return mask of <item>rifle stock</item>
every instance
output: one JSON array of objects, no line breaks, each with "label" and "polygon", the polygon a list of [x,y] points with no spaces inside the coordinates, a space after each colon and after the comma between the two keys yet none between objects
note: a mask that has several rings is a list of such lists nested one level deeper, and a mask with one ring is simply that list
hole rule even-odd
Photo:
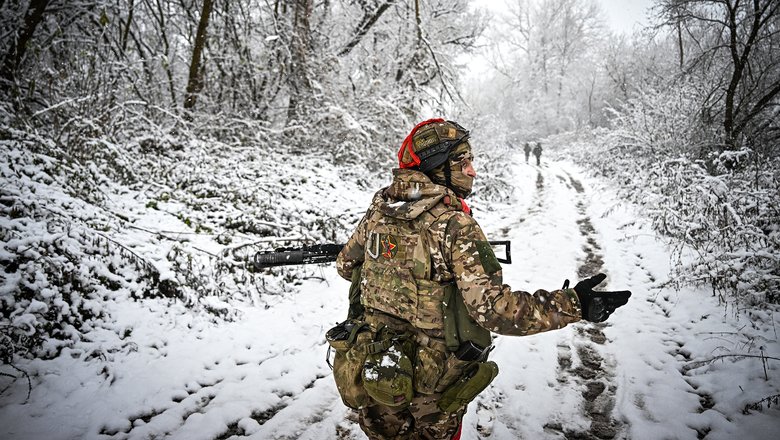
[{"label": "rifle stock", "polygon": [[[253,264],[257,269],[289,265],[312,264],[326,263],[335,261],[344,244],[338,244],[328,243],[294,248],[290,247],[278,248],[272,251],[261,251],[255,254]],[[510,241],[506,241],[490,241],[490,246],[504,246],[505,254],[505,258],[496,258],[501,263],[511,264]]]}]

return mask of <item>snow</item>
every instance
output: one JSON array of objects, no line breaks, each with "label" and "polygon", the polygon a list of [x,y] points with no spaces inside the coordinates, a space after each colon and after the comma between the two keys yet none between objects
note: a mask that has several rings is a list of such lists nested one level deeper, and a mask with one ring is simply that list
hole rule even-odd
[{"label": "snow", "polygon": [[[780,425],[778,407],[744,411],[746,406],[780,393],[780,352],[776,331],[777,311],[736,309],[704,288],[673,289],[667,277],[674,262],[670,249],[634,207],[620,200],[613,189],[571,163],[544,160],[541,167],[525,164],[518,155],[510,171],[514,191],[507,203],[489,205],[479,199],[471,203],[476,217],[490,239],[512,239],[513,265],[504,265],[504,280],[516,290],[554,289],[602,270],[608,277],[601,289],[630,289],[634,296],[604,324],[578,323],[561,330],[525,337],[496,337],[493,355],[501,374],[471,405],[464,421],[463,439],[554,439],[603,435],[637,439],[775,439]],[[251,301],[229,304],[212,297],[214,307],[236,307],[235,320],[223,321],[168,299],[134,299],[114,293],[103,305],[113,321],[97,321],[81,342],[66,348],[54,359],[19,360],[15,365],[29,374],[32,385],[29,398],[27,381],[5,364],[0,377],[0,439],[222,439],[226,438],[297,439],[366,438],[341,402],[326,363],[325,331],[346,316],[348,286],[331,264],[321,266],[292,292],[254,296]],[[374,192],[343,183],[337,170],[323,170],[316,178],[316,183],[338,189],[326,201],[357,220]],[[160,202],[157,209],[127,212],[138,228],[167,233],[186,230],[175,203]],[[124,231],[136,252],[152,256],[162,279],[174,277],[167,255],[174,250],[139,229]],[[210,234],[195,234],[184,244],[214,252],[221,249]],[[0,251],[25,248],[23,238],[2,244]],[[34,326],[35,315],[22,314],[13,318],[19,322]],[[34,300],[24,305],[29,313],[47,306]],[[31,177],[44,192],[47,179]],[[20,280],[8,277],[1,291]],[[297,199],[277,201],[291,205],[305,203]],[[49,283],[41,277],[38,287],[45,291]],[[75,213],[80,202],[69,200]],[[294,187],[305,192],[306,182]],[[58,240],[55,233],[44,240]]]}]

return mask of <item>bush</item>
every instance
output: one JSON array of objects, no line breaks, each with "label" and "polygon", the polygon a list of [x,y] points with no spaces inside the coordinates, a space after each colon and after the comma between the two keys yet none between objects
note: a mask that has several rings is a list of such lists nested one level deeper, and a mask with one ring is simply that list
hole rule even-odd
[{"label": "bush", "polygon": [[780,171],[775,158],[769,159],[750,149],[720,152],[715,135],[697,115],[693,89],[683,86],[662,92],[646,93],[620,110],[613,110],[615,129],[596,133],[596,147],[575,144],[570,154],[578,161],[616,182],[625,197],[643,206],[656,230],[673,239],[678,259],[674,275],[675,282],[683,284],[708,284],[722,297],[754,303],[764,301],[779,303],[780,275],[780,210],[775,201],[780,199]]}]

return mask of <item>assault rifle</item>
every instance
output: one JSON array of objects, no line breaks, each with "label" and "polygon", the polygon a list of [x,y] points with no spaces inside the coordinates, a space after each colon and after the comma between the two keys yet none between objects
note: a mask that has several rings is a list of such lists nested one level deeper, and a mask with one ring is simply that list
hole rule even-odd
[{"label": "assault rifle", "polygon": [[[256,269],[260,269],[279,266],[290,265],[326,263],[335,261],[337,256],[344,246],[344,244],[321,244],[305,246],[298,248],[288,247],[278,248],[272,251],[261,251],[255,254],[253,263]],[[489,241],[490,246],[504,246],[505,258],[496,258],[500,263],[511,264],[510,241]]]}]

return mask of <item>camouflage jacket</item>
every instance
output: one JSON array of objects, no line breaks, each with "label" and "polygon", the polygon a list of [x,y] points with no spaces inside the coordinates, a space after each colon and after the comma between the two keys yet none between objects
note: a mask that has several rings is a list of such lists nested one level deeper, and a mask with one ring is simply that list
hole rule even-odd
[{"label": "camouflage jacket", "polygon": [[440,216],[428,229],[431,245],[437,247],[440,252],[432,253],[434,272],[432,276],[434,281],[442,283],[455,281],[471,317],[481,326],[495,333],[507,335],[526,335],[561,328],[582,318],[577,296],[572,289],[549,291],[538,290],[533,294],[523,291],[512,291],[510,286],[503,283],[501,266],[496,259],[480,226],[470,215],[460,209],[461,203],[452,191],[443,186],[432,183],[426,175],[418,171],[395,168],[392,184],[376,193],[368,210],[337,259],[337,268],[339,275],[351,281],[352,270],[364,263],[367,239],[374,225],[385,215],[402,216],[411,220],[441,204],[457,206],[458,211],[454,215]]}]

